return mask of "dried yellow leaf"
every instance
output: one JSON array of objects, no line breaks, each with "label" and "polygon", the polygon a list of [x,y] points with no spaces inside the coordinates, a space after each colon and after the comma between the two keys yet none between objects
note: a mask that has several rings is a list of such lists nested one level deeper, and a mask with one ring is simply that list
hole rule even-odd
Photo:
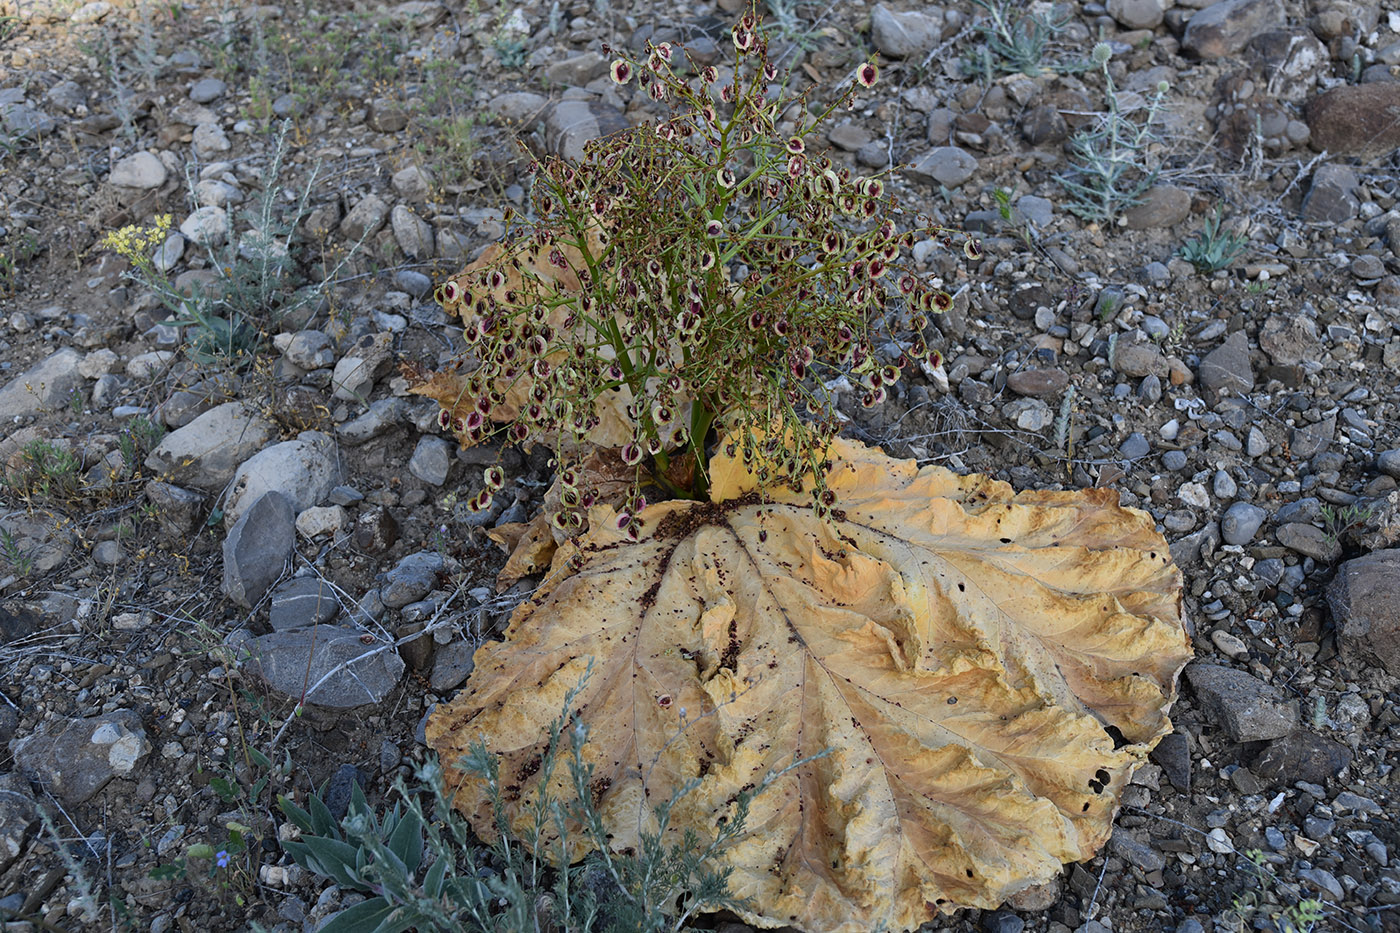
[{"label": "dried yellow leaf", "polygon": [[[842,511],[829,523],[815,518],[808,494],[775,490],[763,501],[742,466],[720,455],[712,462],[714,503],[666,502],[646,509],[643,540],[629,545],[599,509],[585,538],[555,555],[556,572],[572,557],[573,574],[558,573],[513,615],[505,641],[482,646],[468,689],[429,718],[428,738],[459,783],[454,802],[484,835],[493,831],[485,789],[450,767],[477,737],[498,756],[512,820],[523,826],[549,724],[592,657],[595,671],[573,708],[592,729],[585,756],[595,769],[594,795],[619,850],[636,845],[649,809],[692,777],[701,782],[678,803],[671,826],[711,834],[741,791],[797,759],[830,749],[830,755],[795,768],[755,800],[743,839],[726,851],[733,893],[747,900],[746,921],[765,928],[788,924],[816,933],[912,928],[956,907],[989,907],[1056,874],[1064,862],[1088,858],[1108,839],[1122,786],[1166,731],[1178,674],[1191,654],[1180,611],[1181,579],[1149,515],[1119,506],[1112,490],[1014,493],[1005,483],[888,458],[879,451],[839,440],[828,482]],[[562,800],[573,796],[560,767],[549,791]]]}]

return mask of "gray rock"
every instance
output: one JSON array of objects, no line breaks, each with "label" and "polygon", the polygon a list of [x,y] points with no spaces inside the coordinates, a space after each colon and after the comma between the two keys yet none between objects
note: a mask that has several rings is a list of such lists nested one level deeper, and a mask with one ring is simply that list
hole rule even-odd
[{"label": "gray rock", "polygon": [[1391,449],[1380,453],[1377,458],[1377,470],[1381,473],[1390,477],[1400,479],[1400,449]]},{"label": "gray rock", "polygon": [[1145,872],[1158,871],[1165,867],[1166,861],[1165,856],[1122,827],[1115,828],[1109,841],[1109,848],[1116,855]]},{"label": "gray rock", "polygon": [[1176,450],[1168,450],[1162,456],[1162,464],[1165,469],[1175,472],[1183,469],[1187,466],[1188,458],[1184,451]]},{"label": "gray rock", "polygon": [[221,127],[214,123],[204,123],[195,127],[192,133],[192,148],[196,157],[206,161],[213,160],[218,154],[229,151],[231,147],[231,143]]},{"label": "gray rock", "polygon": [[1275,314],[1266,319],[1259,333],[1259,346],[1276,365],[1294,365],[1316,357],[1320,343],[1313,321],[1303,314]]},{"label": "gray rock", "polygon": [[1286,24],[1286,14],[1281,0],[1222,0],[1195,12],[1191,17],[1182,38],[1182,49],[1200,59],[1217,59],[1232,55],[1242,50],[1253,37],[1271,29],[1283,28]]},{"label": "gray rock", "polygon": [[1264,432],[1257,426],[1251,426],[1245,445],[1245,453],[1251,457],[1260,457],[1269,451],[1269,444]]},{"label": "gray rock", "polygon": [[1152,375],[1163,377],[1169,373],[1169,365],[1166,358],[1157,347],[1149,343],[1125,343],[1114,346],[1112,362],[1115,370],[1124,375],[1134,378],[1142,378]]},{"label": "gray rock", "polygon": [[1044,229],[1049,227],[1053,220],[1054,210],[1053,202],[1046,198],[1032,195],[1023,195],[1015,204],[1015,215],[1018,219],[1030,224],[1038,229]]},{"label": "gray rock", "polygon": [[549,104],[548,98],[531,92],[509,92],[495,96],[487,105],[489,110],[506,122],[513,123],[532,120],[540,118]]},{"label": "gray rock", "polygon": [[1297,426],[1290,431],[1290,453],[1298,459],[1309,459],[1326,450],[1336,435],[1337,418],[1334,414],[1317,423]]},{"label": "gray rock", "polygon": [[113,186],[146,190],[158,188],[164,184],[168,176],[168,171],[162,161],[153,153],[142,151],[126,157],[114,164],[109,175],[109,181]]},{"label": "gray rock", "polygon": [[1306,556],[1312,557],[1321,562],[1330,564],[1340,558],[1342,551],[1340,543],[1313,525],[1300,522],[1290,522],[1279,526],[1274,534],[1280,544]]},{"label": "gray rock", "polygon": [[87,94],[82,85],[74,81],[66,80],[57,83],[46,92],[45,99],[51,104],[63,111],[72,114],[87,105]]},{"label": "gray rock", "polygon": [[405,422],[407,418],[406,406],[403,399],[391,397],[372,402],[367,410],[357,418],[337,426],[336,431],[341,443],[351,446],[358,446],[386,433]]},{"label": "gray rock", "polygon": [[443,693],[455,689],[465,682],[474,669],[474,650],[468,641],[453,641],[447,645],[439,647],[434,655],[433,668],[429,678],[429,685],[432,692]]},{"label": "gray rock", "polygon": [[941,19],[919,10],[897,12],[882,4],[878,4],[870,11],[871,40],[881,54],[894,58],[924,55],[931,51],[939,42],[943,25]]},{"label": "gray rock", "polygon": [[106,567],[115,567],[121,565],[125,559],[125,553],[120,543],[115,540],[106,540],[97,543],[92,549],[91,554],[95,565]]},{"label": "gray rock", "polygon": [[198,208],[181,223],[179,229],[181,234],[190,242],[200,246],[217,247],[227,242],[230,229],[230,222],[228,212],[225,208],[207,206]]},{"label": "gray rock", "polygon": [[1400,549],[1381,549],[1343,563],[1327,591],[1327,601],[1338,635],[1338,645],[1343,658],[1351,662],[1370,665],[1391,673],[1400,670]]},{"label": "gray rock", "polygon": [[1238,491],[1238,486],[1233,477],[1225,470],[1216,470],[1212,480],[1212,492],[1216,498],[1224,500],[1232,499]]},{"label": "gray rock", "polygon": [[412,165],[395,173],[391,179],[391,184],[396,194],[405,200],[419,202],[426,201],[431,194],[433,181],[432,174],[420,166]]},{"label": "gray rock", "polygon": [[906,175],[916,180],[951,188],[956,188],[972,178],[978,167],[977,158],[957,146],[941,146],[933,149],[918,158],[906,170]]},{"label": "gray rock", "polygon": [[276,632],[329,623],[339,613],[339,603],[332,587],[322,579],[313,576],[295,578],[275,588],[270,597],[270,612],[269,623]]},{"label": "gray rock", "polygon": [[252,639],[247,644],[250,670],[275,690],[294,699],[301,699],[304,688],[311,687],[305,695],[306,702],[332,708],[348,708],[380,702],[398,685],[406,666],[394,649],[360,629],[343,626],[323,625],[318,627],[275,632]]},{"label": "gray rock", "polygon": [[416,298],[423,298],[432,288],[432,280],[426,275],[415,270],[404,269],[398,271],[395,275],[395,285]]},{"label": "gray rock", "polygon": [[10,744],[17,771],[49,790],[67,806],[80,805],[93,797],[113,778],[130,776],[152,750],[138,714],[124,709],[93,717],[58,719],[40,724],[34,733],[14,740]]},{"label": "gray rock", "polygon": [[278,492],[268,492],[252,503],[230,530],[223,544],[223,590],[232,600],[249,609],[258,602],[282,574],[295,544],[294,512],[287,500]]},{"label": "gray rock", "polygon": [[1377,256],[1368,253],[1356,257],[1351,264],[1351,272],[1357,279],[1364,280],[1378,279],[1385,275],[1386,268],[1382,260]]},{"label": "gray rock", "polygon": [[389,214],[389,205],[376,195],[370,194],[356,203],[341,221],[339,227],[340,233],[350,241],[357,242],[376,233],[384,226]]},{"label": "gray rock", "polygon": [[1138,397],[1144,402],[1149,405],[1157,403],[1162,398],[1162,387],[1161,380],[1156,374],[1149,374],[1140,381],[1137,392]]},{"label": "gray rock", "polygon": [[39,826],[38,810],[27,779],[19,774],[12,772],[0,776],[0,869],[5,869],[22,854],[31,835]]},{"label": "gray rock", "polygon": [[1357,216],[1360,206],[1360,202],[1355,192],[1360,182],[1351,167],[1334,163],[1326,163],[1316,170],[1301,209],[1301,217],[1305,222],[1314,223],[1341,224]]},{"label": "gray rock", "polygon": [[293,440],[273,445],[259,452],[240,465],[234,475],[225,506],[225,523],[230,526],[238,521],[245,510],[265,493],[276,491],[286,498],[295,513],[319,504],[342,479],[335,443],[329,436],[320,432],[306,431]]},{"label": "gray rock", "polygon": [[1108,0],[1107,11],[1119,24],[1128,29],[1154,29],[1163,22],[1165,13],[1161,0]]},{"label": "gray rock", "polygon": [[[75,537],[69,528],[70,522],[54,514],[38,510],[33,512],[22,510],[0,515],[0,529],[12,539],[13,546],[29,563],[30,572],[37,575],[46,574],[62,565],[73,551]],[[11,572],[17,572],[18,568],[11,566],[8,558],[0,557],[0,566],[8,566]]]},{"label": "gray rock", "polygon": [[286,341],[281,340],[280,334],[277,342],[284,356],[288,361],[304,370],[315,370],[331,366],[335,360],[335,353],[331,337],[320,330],[302,330],[286,336]]},{"label": "gray rock", "polygon": [[1296,704],[1287,700],[1278,689],[1247,673],[1227,667],[1193,661],[1186,669],[1185,674],[1205,712],[1221,725],[1233,741],[1242,743],[1279,738],[1292,732],[1297,727],[1298,715]]},{"label": "gray rock", "polygon": [[614,108],[598,103],[574,100],[562,100],[548,108],[545,123],[545,140],[550,152],[569,161],[581,161],[584,156],[585,143],[629,129],[630,125],[624,115]]},{"label": "gray rock", "polygon": [[223,96],[227,88],[225,82],[213,77],[198,80],[191,87],[189,93],[190,99],[199,104],[204,104],[212,102]]},{"label": "gray rock", "polygon": [[552,84],[583,87],[590,82],[607,74],[609,69],[609,62],[599,52],[591,50],[550,63],[544,70],[544,75],[547,81]]},{"label": "gray rock", "polygon": [[448,16],[446,6],[438,0],[406,0],[393,6],[389,11],[395,20],[411,27],[419,29],[435,25]]},{"label": "gray rock", "polygon": [[261,449],[276,433],[275,427],[242,402],[228,402],[203,413],[181,428],[166,435],[146,459],[145,465],[171,483],[209,491],[222,489],[232,477],[239,464]]},{"label": "gray rock", "polygon": [[1137,459],[1149,455],[1151,451],[1151,445],[1147,438],[1139,432],[1132,432],[1119,447],[1120,455],[1128,459]]},{"label": "gray rock", "polygon": [[1235,545],[1247,545],[1253,540],[1267,516],[1267,511],[1248,502],[1234,502],[1221,518],[1221,535],[1226,544]]},{"label": "gray rock", "polygon": [[401,102],[394,98],[375,98],[367,103],[365,123],[372,130],[382,133],[398,133],[405,129],[409,120],[409,112]]},{"label": "gray rock", "polygon": [[1321,785],[1338,776],[1353,762],[1353,752],[1340,742],[1306,731],[1297,731],[1269,743],[1250,767],[1251,771],[1261,779],[1275,786],[1291,786],[1299,780]]},{"label": "gray rock", "polygon": [[1247,336],[1243,331],[1235,331],[1218,347],[1210,352],[1199,364],[1198,379],[1209,400],[1213,403],[1221,398],[1247,394],[1253,389],[1254,381]]},{"label": "gray rock", "polygon": [[422,599],[435,587],[437,574],[443,570],[443,557],[435,552],[424,551],[408,555],[386,574],[380,592],[381,599],[387,608],[397,609]]},{"label": "gray rock", "polygon": [[[1189,192],[1179,188],[1168,186],[1155,186],[1143,194],[1139,202],[1124,212],[1125,225],[1130,229],[1137,230],[1164,229],[1172,227],[1186,219],[1190,215],[1191,197]],[[1144,0],[1144,2],[1155,5],[1156,0]]]},{"label": "gray rock", "polygon": [[1190,792],[1191,782],[1191,762],[1190,741],[1187,735],[1181,732],[1175,732],[1164,736],[1150,754],[1151,761],[1161,767],[1164,775],[1178,791],[1186,794]]},{"label": "gray rock", "polygon": [[1019,915],[1003,909],[992,912],[984,912],[980,922],[984,933],[1023,933],[1025,926],[1025,922]]},{"label": "gray rock", "polygon": [[425,482],[440,486],[446,482],[454,459],[455,444],[443,438],[435,436],[423,436],[419,440],[408,465],[410,473]]},{"label": "gray rock", "polygon": [[410,259],[427,259],[432,257],[434,250],[434,237],[432,227],[405,205],[400,204],[394,207],[391,213],[391,225],[396,241],[400,248]]},{"label": "gray rock", "polygon": [[68,407],[73,393],[83,386],[84,380],[78,369],[83,355],[73,348],[64,348],[46,357],[0,388],[0,418],[9,421],[18,416],[38,413],[43,410],[54,410]]},{"label": "gray rock", "polygon": [[1058,396],[1068,385],[1070,380],[1068,374],[1061,370],[1022,370],[1012,373],[1007,379],[1007,387],[1020,395],[1032,397],[1049,397]]},{"label": "gray rock", "polygon": [[388,371],[392,364],[393,334],[386,332],[362,336],[337,363],[332,374],[333,397],[341,400],[367,402],[375,382]]},{"label": "gray rock", "polygon": [[379,507],[362,510],[358,517],[352,537],[352,541],[357,548],[368,554],[379,554],[391,547],[397,542],[400,534],[400,524],[387,509]]}]

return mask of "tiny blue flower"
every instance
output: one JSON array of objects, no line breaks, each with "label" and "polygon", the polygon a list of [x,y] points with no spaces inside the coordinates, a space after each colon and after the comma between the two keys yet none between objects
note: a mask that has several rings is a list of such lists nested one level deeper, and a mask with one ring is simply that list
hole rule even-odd
[{"label": "tiny blue flower", "polygon": [[216,862],[219,868],[224,868],[228,867],[230,860],[229,853],[225,850],[220,850],[215,854]]}]

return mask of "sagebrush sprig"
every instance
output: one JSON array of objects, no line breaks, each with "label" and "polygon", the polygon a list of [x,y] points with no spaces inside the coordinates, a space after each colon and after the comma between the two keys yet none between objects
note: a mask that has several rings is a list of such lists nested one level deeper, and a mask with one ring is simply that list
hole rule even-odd
[{"label": "sagebrush sprig", "polygon": [[[534,162],[533,219],[514,218],[516,237],[437,289],[438,302],[462,316],[472,361],[444,405],[440,424],[470,445],[502,431],[508,440],[552,442],[560,469],[577,478],[575,450],[596,440],[609,406],[627,428],[618,442],[623,463],[635,468],[635,481],[617,520],[629,537],[639,534],[643,482],[652,482],[681,497],[706,495],[710,446],[725,434],[762,484],[809,488],[818,513],[828,516],[837,503],[825,483],[826,450],[841,426],[820,374],[849,373],[860,385],[865,406],[879,405],[909,366],[942,362],[923,336],[930,314],[947,309],[952,298],[916,273],[908,257],[920,232],[954,245],[953,233],[913,214],[914,228],[901,231],[895,221],[906,217],[880,175],[858,176],[812,151],[812,136],[839,106],[849,106],[879,78],[875,62],[860,64],[834,103],[815,113],[806,94],[784,95],[756,13],[750,10],[730,31],[737,62],[731,80],[715,66],[691,63],[689,78],[678,67],[682,50],[661,42],[640,61],[619,55],[609,69],[615,83],[634,87],[670,112],[654,122],[586,145],[582,164],[550,157]],[[590,489],[567,481],[557,526],[576,533],[594,499]],[[886,328],[909,334],[896,359],[881,361],[874,340]],[[777,124],[794,104],[800,114],[795,133],[778,133]],[[494,476],[471,504],[484,509],[502,477]],[[981,254],[976,240],[963,240],[970,259]]]}]

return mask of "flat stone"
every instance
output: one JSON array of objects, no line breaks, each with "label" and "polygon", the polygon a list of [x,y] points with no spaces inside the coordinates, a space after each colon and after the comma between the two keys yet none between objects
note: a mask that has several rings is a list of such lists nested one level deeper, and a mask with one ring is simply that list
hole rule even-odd
[{"label": "flat stone", "polygon": [[551,153],[569,161],[578,162],[584,158],[584,145],[588,142],[627,130],[631,127],[625,116],[614,108],[600,103],[574,100],[562,100],[547,109],[545,124],[545,142]]},{"label": "flat stone", "polygon": [[79,350],[64,347],[32,366],[0,388],[0,418],[9,421],[17,416],[35,414],[41,411],[62,409],[68,406],[74,392],[81,389],[85,381],[78,369],[83,357]]},{"label": "flat stone", "polygon": [[1154,29],[1163,22],[1165,13],[1162,0],[1108,0],[1107,11],[1119,24],[1128,29]]},{"label": "flat stone", "polygon": [[341,443],[350,446],[358,446],[384,434],[405,423],[407,419],[406,406],[403,399],[391,397],[373,401],[365,412],[358,417],[337,426],[336,432]]},{"label": "flat stone", "polygon": [[395,205],[391,213],[391,226],[396,242],[405,255],[412,259],[428,259],[433,256],[435,245],[434,235],[431,225],[417,215],[406,204]]},{"label": "flat stone", "polygon": [[1329,162],[1316,169],[1301,208],[1301,217],[1305,222],[1335,224],[1344,223],[1356,217],[1361,203],[1355,193],[1360,184],[1356,174],[1349,166]]},{"label": "flat stone", "polygon": [[1184,794],[1190,792],[1191,782],[1191,762],[1190,741],[1187,735],[1181,732],[1175,732],[1164,736],[1150,754],[1151,761],[1161,767],[1163,773],[1175,788]]},{"label": "flat stone", "polygon": [[978,167],[977,158],[957,146],[941,146],[933,149],[918,158],[906,170],[906,175],[916,180],[949,188],[956,188],[972,178]]},{"label": "flat stone", "polygon": [[422,599],[435,587],[438,573],[442,571],[444,565],[442,556],[435,552],[423,551],[406,556],[391,570],[386,573],[380,591],[381,598],[385,606],[392,609],[397,609]]},{"label": "flat stone", "polygon": [[392,364],[393,333],[384,332],[362,336],[337,363],[333,371],[331,383],[334,398],[349,401],[357,401],[367,404],[375,382],[386,373]]},{"label": "flat stone", "polygon": [[1275,536],[1280,544],[1304,555],[1329,564],[1334,562],[1340,558],[1342,551],[1340,543],[1334,538],[1327,535],[1314,525],[1300,522],[1291,522],[1280,525],[1275,532]]},{"label": "flat stone", "polygon": [[487,105],[488,109],[497,116],[509,123],[538,119],[549,105],[549,99],[545,96],[530,92],[508,92],[495,96]]},{"label": "flat stone", "polygon": [[1271,741],[1249,768],[1256,776],[1274,786],[1291,786],[1299,780],[1321,785],[1341,774],[1353,761],[1353,752],[1341,743],[1314,733],[1301,730]]},{"label": "flat stone", "polygon": [[1296,728],[1298,720],[1296,703],[1286,700],[1278,689],[1247,673],[1233,668],[1193,661],[1184,672],[1195,693],[1199,704],[1212,719],[1221,726],[1233,741],[1243,743],[1278,738],[1289,734]]},{"label": "flat stone", "polygon": [[1248,502],[1235,502],[1226,511],[1221,520],[1221,535],[1226,544],[1243,546],[1251,543],[1267,516],[1267,511]]},{"label": "flat stone", "polygon": [[1248,339],[1244,331],[1235,331],[1218,347],[1213,350],[1202,359],[1198,369],[1198,378],[1209,400],[1217,401],[1221,398],[1248,394],[1254,387],[1254,376],[1250,360]]},{"label": "flat stone", "polygon": [[[46,574],[63,565],[73,551],[74,535],[70,528],[71,520],[43,510],[17,510],[0,515],[0,527],[11,539],[15,549],[27,563],[29,571],[36,575]],[[0,556],[0,566],[7,567],[9,571],[17,573],[20,568],[13,566],[8,558]]]},{"label": "flat stone", "polygon": [[1326,450],[1336,435],[1337,418],[1334,414],[1317,423],[1297,426],[1290,431],[1290,451],[1293,456],[1301,460],[1309,459]]},{"label": "flat stone", "polygon": [[1338,633],[1338,645],[1343,658],[1350,662],[1373,666],[1392,674],[1400,670],[1400,548],[1378,550],[1343,563],[1327,591],[1328,606]]},{"label": "flat stone", "polygon": [[474,650],[469,641],[454,641],[444,646],[439,646],[434,655],[432,671],[429,678],[430,689],[436,693],[445,693],[455,689],[465,682],[474,669]]},{"label": "flat stone", "polygon": [[1317,357],[1320,343],[1313,320],[1301,314],[1274,314],[1265,320],[1258,338],[1260,348],[1267,353],[1275,365],[1294,365]]},{"label": "flat stone", "polygon": [[349,522],[349,515],[342,506],[333,504],[328,506],[315,506],[301,510],[298,514],[295,524],[298,533],[307,538],[314,538],[321,535],[328,535],[339,538],[340,533]]},{"label": "flat stone", "polygon": [[1391,449],[1380,453],[1377,458],[1376,468],[1380,473],[1393,478],[1400,479],[1400,449]]},{"label": "flat stone", "polygon": [[943,24],[941,19],[921,10],[895,11],[884,4],[877,4],[870,12],[871,40],[880,54],[894,58],[924,55],[933,50],[940,40]]},{"label": "flat stone", "polygon": [[285,497],[276,491],[265,493],[251,504],[230,530],[223,544],[223,591],[239,605],[250,608],[258,602],[282,574],[295,544],[294,511]]},{"label": "flat stone", "polygon": [[1145,872],[1158,871],[1165,867],[1166,861],[1165,856],[1127,830],[1117,826],[1109,839],[1109,848],[1116,855]]},{"label": "flat stone", "polygon": [[67,806],[77,806],[92,798],[113,778],[130,776],[152,750],[138,714],[130,710],[122,709],[98,716],[83,718],[66,718],[40,723],[35,732],[12,741],[9,746],[18,772],[49,790]]},{"label": "flat stone", "polygon": [[304,701],[320,706],[335,708],[350,708],[380,702],[398,685],[406,666],[395,650],[359,629],[344,626],[322,625],[317,627],[275,632],[252,639],[245,643],[250,656],[249,669],[273,689],[290,698],[301,699],[303,690],[309,688]]},{"label": "flat stone", "polygon": [[40,825],[39,812],[31,790],[29,780],[20,774],[12,772],[0,775],[0,869],[5,869],[23,853],[28,841]]},{"label": "flat stone", "polygon": [[1256,458],[1268,452],[1269,444],[1266,435],[1258,426],[1251,426],[1246,440],[1245,451],[1248,456]]},{"label": "flat stone", "polygon": [[276,433],[275,427],[242,402],[228,402],[207,411],[177,430],[167,434],[146,459],[145,465],[171,483],[210,491],[221,490],[233,476],[239,464],[261,449]]},{"label": "flat stone", "polygon": [[427,200],[432,191],[433,179],[432,174],[421,166],[411,165],[393,174],[391,181],[391,185],[396,194],[405,200],[419,202]]},{"label": "flat stone", "polygon": [[190,99],[200,104],[210,103],[223,96],[227,88],[225,82],[216,78],[208,77],[194,82],[190,89],[189,94]]},{"label": "flat stone", "polygon": [[1400,111],[1400,82],[1387,81],[1355,85],[1341,85],[1322,93],[1307,104],[1304,113],[1311,135],[1310,142],[1314,149],[1327,151],[1335,155],[1343,154],[1359,156],[1382,155],[1400,146],[1400,123],[1394,115]]},{"label": "flat stone", "polygon": [[453,462],[456,445],[444,438],[429,435],[420,438],[408,465],[410,473],[425,482],[440,486],[446,482]]},{"label": "flat stone", "polygon": [[179,230],[186,240],[199,246],[218,247],[227,242],[230,229],[229,211],[221,207],[204,206],[196,209],[180,225]]},{"label": "flat stone", "polygon": [[1042,397],[1057,396],[1067,388],[1070,380],[1068,374],[1061,370],[1020,370],[1007,377],[1007,387],[1018,394],[1033,397]]},{"label": "flat stone", "polygon": [[609,69],[609,62],[599,52],[590,50],[553,62],[545,67],[544,73],[547,83],[583,87],[590,82],[607,74]]},{"label": "flat stone", "polygon": [[334,440],[323,432],[305,431],[295,439],[270,446],[249,458],[236,469],[225,503],[225,523],[229,526],[237,522],[247,508],[266,493],[275,491],[284,496],[295,514],[318,504],[343,480]]},{"label": "flat stone", "polygon": [[[287,335],[280,335],[277,344],[288,361],[302,369],[310,371],[331,366],[336,361],[332,338],[321,330],[303,330]],[[280,339],[285,336],[285,340]]]},{"label": "flat stone", "polygon": [[347,239],[353,242],[358,242],[376,233],[384,226],[389,214],[389,205],[375,194],[369,194],[356,203],[341,221],[339,227],[340,233]]},{"label": "flat stone", "polygon": [[1119,447],[1119,454],[1125,458],[1132,460],[1138,459],[1149,455],[1151,451],[1151,443],[1139,432],[1132,432]]},{"label": "flat stone", "polygon": [[270,597],[270,624],[275,631],[284,631],[329,623],[339,612],[339,603],[333,587],[327,582],[315,577],[298,577],[276,587]]},{"label": "flat stone", "polygon": [[1233,55],[1243,49],[1253,37],[1271,29],[1283,28],[1286,24],[1286,14],[1281,0],[1223,0],[1196,11],[1191,17],[1182,38],[1182,49],[1200,59],[1216,59]]},{"label": "flat stone", "polygon": [[[1127,209],[1123,215],[1126,227],[1135,230],[1167,229],[1185,220],[1190,214],[1192,197],[1188,191],[1171,186],[1154,186],[1142,195],[1138,203]],[[1146,0],[1146,2],[1155,5],[1156,0]]]},{"label": "flat stone", "polygon": [[164,184],[168,176],[168,171],[163,162],[153,153],[142,151],[123,158],[113,165],[108,180],[113,186],[147,190],[157,188]]}]

